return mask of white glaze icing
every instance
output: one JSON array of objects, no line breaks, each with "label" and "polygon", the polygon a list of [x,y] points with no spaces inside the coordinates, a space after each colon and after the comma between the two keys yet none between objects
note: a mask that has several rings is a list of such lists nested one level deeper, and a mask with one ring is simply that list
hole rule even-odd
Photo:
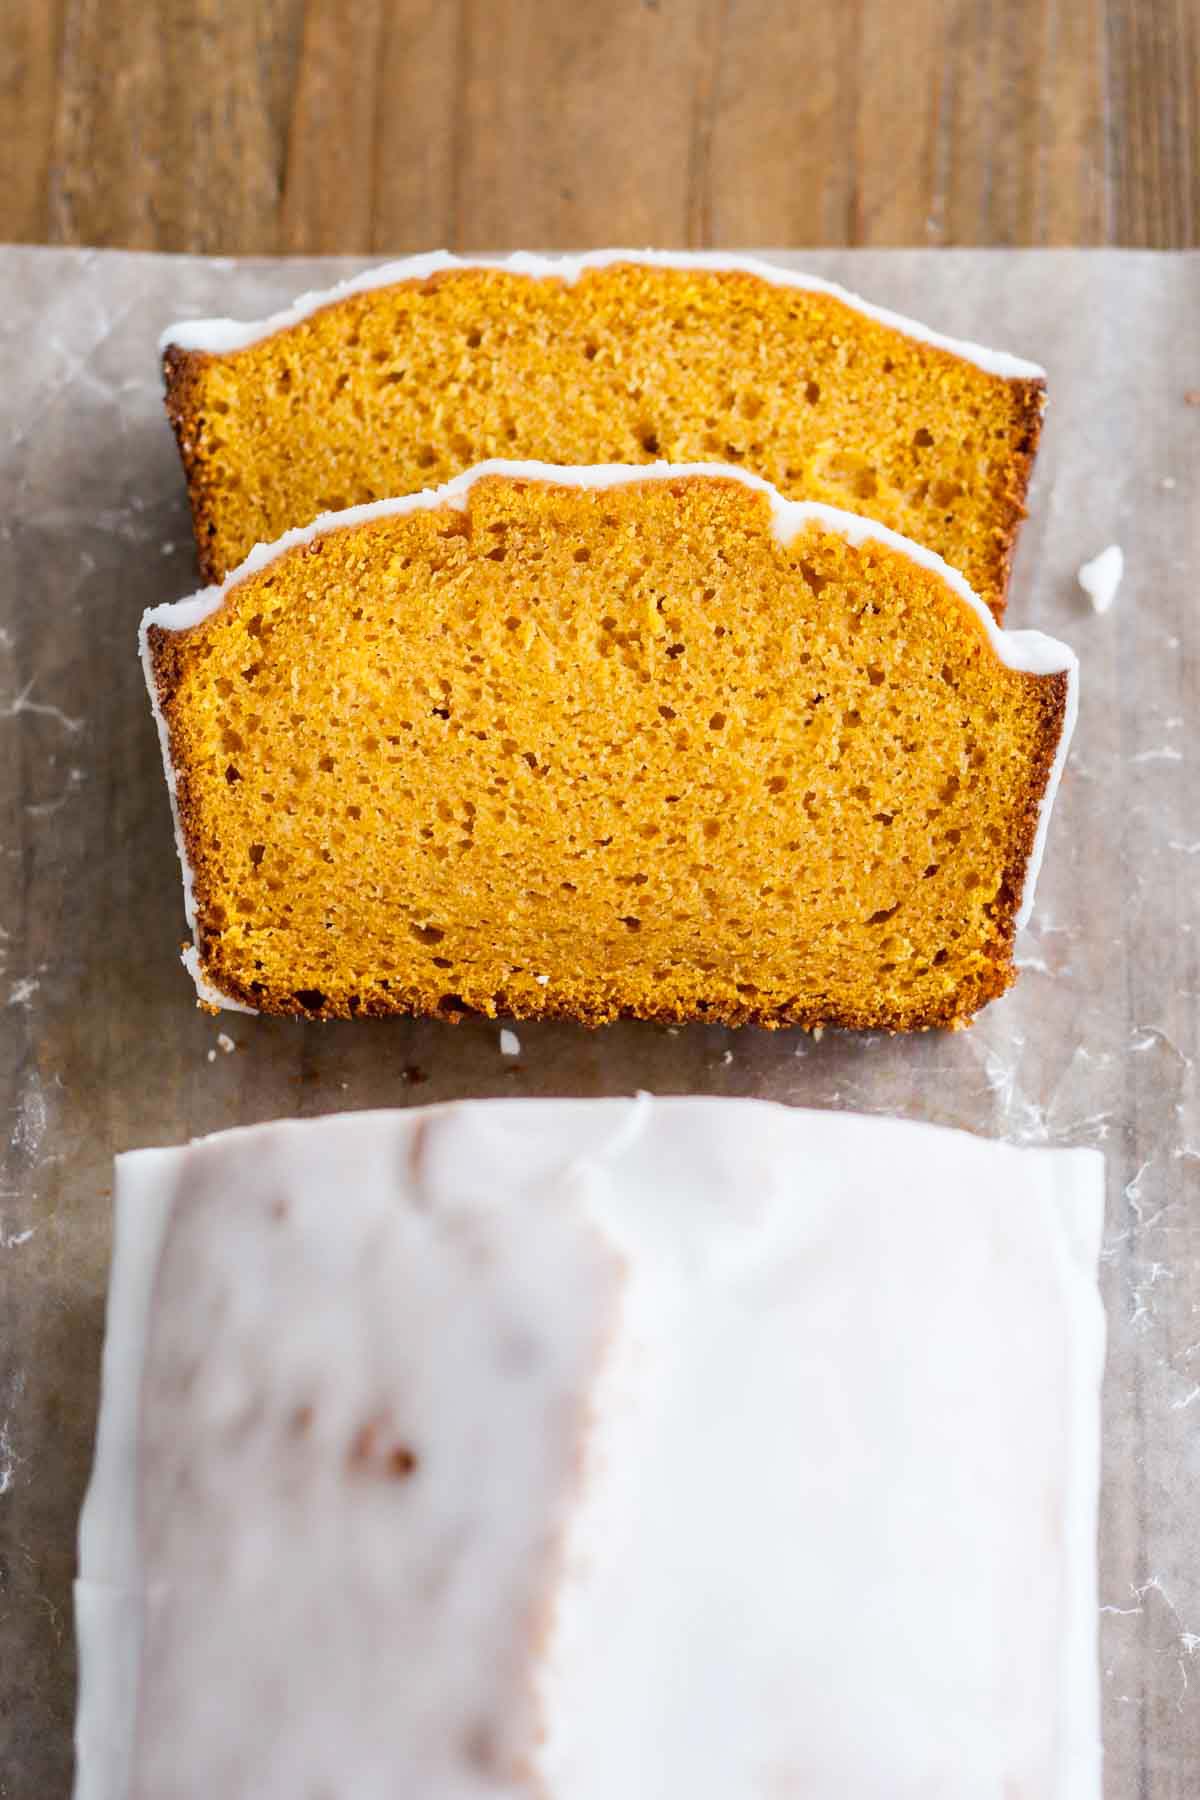
[{"label": "white glaze icing", "polygon": [[[802,1793],[806,1800],[1000,1799],[1099,1800],[1095,1547],[1103,1325],[1095,1283],[1104,1180],[1097,1152],[1016,1149],[929,1126],[733,1101],[632,1101],[493,1102],[258,1127],[117,1161],[117,1228],[96,1462],[81,1524],[79,1800],[293,1800],[298,1793],[475,1800],[709,1800]],[[417,1459],[403,1480],[387,1464],[399,1443]]]},{"label": "white glaze icing", "polygon": [[[256,1010],[217,990],[204,975],[198,951],[194,875],[188,854],[179,811],[176,773],[170,749],[169,729],[161,707],[150,654],[148,626],[156,621],[149,610],[143,617],[139,633],[139,654],[157,731],[169,798],[176,849],[182,876],[185,917],[192,940],[181,952],[181,960],[194,982],[198,1002],[231,1011],[251,1014]],[[180,602],[182,608],[189,602]]]},{"label": "white glaze icing", "polygon": [[138,1435],[141,1367],[155,1275],[170,1211],[167,1196],[177,1153],[151,1150],[127,1164],[118,1182],[102,1373],[103,1407],[97,1434],[91,1480],[79,1526],[79,1578],[75,1585],[76,1630],[80,1648],[76,1734],[76,1800],[131,1800],[130,1771],[140,1640],[140,1573],[133,1494]]},{"label": "white glaze icing", "polygon": [[213,354],[229,354],[297,324],[325,306],[352,295],[408,281],[423,281],[445,271],[497,267],[533,279],[555,279],[572,286],[584,272],[619,263],[666,268],[744,272],[779,286],[829,295],[863,315],[908,337],[970,361],[986,371],[1006,379],[1045,379],[1045,370],[1034,362],[934,331],[919,322],[865,300],[837,284],[816,276],[798,273],[761,258],[716,251],[697,252],[608,249],[577,255],[543,256],[521,251],[510,256],[461,258],[444,251],[431,252],[372,268],[329,289],[305,293],[286,309],[252,323],[223,319],[180,321],[169,326],[160,339],[160,352],[170,347]]},{"label": "white glaze icing", "polygon": [[[1054,802],[1074,732],[1078,707],[1078,661],[1070,647],[1036,630],[1003,630],[963,577],[934,552],[865,517],[818,503],[786,500],[773,485],[749,471],[724,463],[562,466],[494,458],[477,465],[438,488],[323,515],[308,525],[290,530],[270,545],[259,545],[223,580],[182,601],[162,604],[144,612],[139,631],[139,650],[159,733],[183,878],[187,924],[195,939],[194,882],[178,817],[175,774],[149,656],[148,631],[151,626],[185,631],[214,613],[234,586],[287,553],[326,532],[445,505],[466,510],[471,487],[481,478],[496,476],[596,489],[644,481],[704,477],[738,481],[769,498],[775,538],[785,545],[811,522],[840,535],[852,545],[879,542],[939,577],[972,612],[998,659],[1007,667],[1034,674],[1067,673],[1068,681],[1062,730],[1043,797],[1016,923],[1019,930],[1031,915]],[[194,946],[182,954],[202,1001],[242,1012],[252,1009],[219,993],[203,976]]]},{"label": "white glaze icing", "polygon": [[1094,558],[1080,566],[1077,577],[1082,590],[1088,594],[1095,612],[1102,615],[1108,612],[1114,604],[1124,573],[1124,556],[1121,546],[1113,544],[1109,546]]}]

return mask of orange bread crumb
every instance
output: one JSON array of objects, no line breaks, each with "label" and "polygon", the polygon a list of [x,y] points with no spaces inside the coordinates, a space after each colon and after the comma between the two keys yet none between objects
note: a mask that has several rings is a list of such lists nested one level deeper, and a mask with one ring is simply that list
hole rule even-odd
[{"label": "orange bread crumb", "polygon": [[235,578],[206,618],[180,629],[148,614],[147,667],[170,747],[184,852],[193,872],[198,970],[215,993],[264,1011],[333,1017],[396,1012],[656,1019],[905,1028],[961,1023],[1011,982],[1014,922],[1067,706],[1069,675],[1024,673],[1002,662],[980,611],[912,546],[847,540],[859,522],[812,509],[778,536],[770,491],[721,473],[674,472],[605,486],[595,470],[568,484],[484,471],[455,498],[403,502],[365,521],[336,522]]},{"label": "orange bread crumb", "polygon": [[218,579],[252,548],[327,511],[432,487],[487,457],[536,458],[559,464],[723,460],[759,473],[790,497],[816,499],[876,518],[944,556],[1000,616],[1040,424],[1044,383],[1001,376],[865,314],[829,293],[781,284],[743,270],[628,263],[585,268],[576,282],[485,267],[459,268],[346,296],[272,335],[225,355],[166,348],[167,403],[186,468],[201,563],[207,579]]}]

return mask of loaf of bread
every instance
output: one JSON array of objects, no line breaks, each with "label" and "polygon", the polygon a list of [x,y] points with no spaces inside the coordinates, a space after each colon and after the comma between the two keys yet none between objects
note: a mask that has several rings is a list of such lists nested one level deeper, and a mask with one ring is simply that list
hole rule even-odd
[{"label": "loaf of bread", "polygon": [[252,325],[215,321],[175,324],[163,336],[168,403],[186,470],[203,573],[218,580],[254,547],[325,512],[435,486],[488,457],[534,458],[558,464],[716,460],[739,464],[767,478],[787,497],[813,499],[870,516],[941,553],[999,615],[1041,422],[1045,378],[1037,365],[942,336],[819,280],[726,253],[621,253],[558,259],[518,256],[491,266],[434,254],[391,265]]},{"label": "loaf of bread", "polygon": [[1074,658],[1037,633],[1001,633],[964,583],[934,556],[857,517],[782,499],[762,482],[726,468],[570,469],[487,465],[440,491],[338,515],[256,552],[222,587],[146,614],[142,643],[177,813],[200,995],[213,1004],[322,1017],[399,1012],[747,1022],[898,1029],[962,1023],[1013,979],[1013,933],[1026,908],[1074,712]]},{"label": "loaf of bread", "polygon": [[118,1159],[116,1237],[96,1462],[81,1529],[79,1800],[747,1800],[795,1794],[806,1800],[1100,1800],[1095,1542],[1102,1321],[1095,1280],[1103,1200],[1103,1161],[1094,1150],[1022,1150],[927,1126],[738,1101],[504,1101],[264,1126]]}]

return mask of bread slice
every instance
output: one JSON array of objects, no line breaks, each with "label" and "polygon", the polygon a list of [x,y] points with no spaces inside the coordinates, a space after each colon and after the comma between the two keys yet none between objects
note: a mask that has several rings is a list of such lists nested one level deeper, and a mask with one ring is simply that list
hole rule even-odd
[{"label": "bread slice", "polygon": [[735,462],[769,479],[788,497],[821,500],[879,520],[942,554],[1000,616],[1041,420],[1045,378],[1037,365],[943,337],[828,284],[766,263],[716,254],[602,252],[559,260],[520,256],[494,267],[437,255],[396,263],[248,327],[220,321],[174,325],[163,337],[168,406],[184,460],[204,578],[218,580],[254,547],[327,511],[432,487],[488,457],[534,457],[558,464],[714,460]]},{"label": "bread slice", "polygon": [[783,499],[763,482],[720,466],[572,469],[497,462],[436,491],[333,516],[255,552],[223,586],[146,614],[141,639],[177,812],[200,995],[214,1004],[320,1017],[399,1012],[680,1020],[907,1028],[962,1023],[1013,980],[1013,934],[1027,904],[1074,711],[1074,657],[1040,633],[1000,633],[963,581],[932,554],[854,516]]}]

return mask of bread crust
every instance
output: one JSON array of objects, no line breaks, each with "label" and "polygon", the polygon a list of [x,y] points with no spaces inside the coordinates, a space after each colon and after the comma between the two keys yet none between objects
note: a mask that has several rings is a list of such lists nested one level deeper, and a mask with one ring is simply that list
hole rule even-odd
[{"label": "bread crust", "polygon": [[1005,496],[1006,518],[999,532],[999,603],[991,608],[999,623],[1003,621],[1020,527],[1028,513],[1027,497],[1041,436],[1046,400],[1046,383],[1043,379],[1016,380],[1010,384],[1018,397],[1019,412],[1010,447],[1011,460]]},{"label": "bread crust", "polygon": [[203,415],[203,370],[213,359],[204,353],[189,351],[169,345],[163,353],[164,401],[182,463],[190,507],[199,571],[205,583],[217,583],[224,572],[215,551],[218,529],[208,467],[199,445]]}]

